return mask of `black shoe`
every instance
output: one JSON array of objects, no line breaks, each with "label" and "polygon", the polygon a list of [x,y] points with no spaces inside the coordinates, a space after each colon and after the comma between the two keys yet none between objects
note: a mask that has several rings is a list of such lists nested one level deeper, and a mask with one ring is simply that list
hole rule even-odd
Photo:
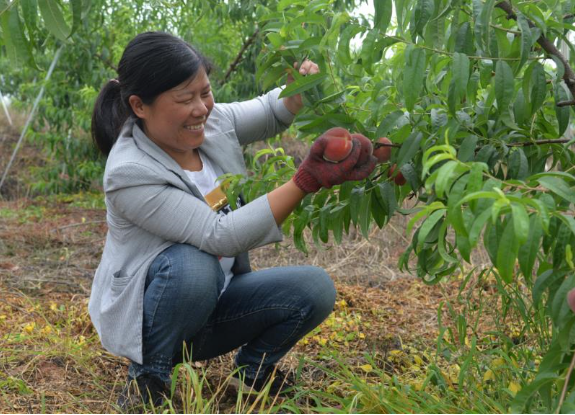
[{"label": "black shoe", "polygon": [[149,374],[144,374],[135,379],[129,376],[127,382],[122,391],[118,399],[117,404],[123,412],[133,412],[148,407],[152,407],[156,408],[162,406],[165,396],[169,396],[169,384],[163,381],[159,377]]},{"label": "black shoe", "polygon": [[263,376],[257,379],[252,379],[244,376],[241,370],[234,373],[230,383],[238,390],[248,394],[253,393],[258,393],[266,389],[267,385],[270,384],[269,389],[269,396],[284,395],[290,393],[295,385],[295,380],[291,372],[285,373],[274,366],[270,366],[264,372]]}]

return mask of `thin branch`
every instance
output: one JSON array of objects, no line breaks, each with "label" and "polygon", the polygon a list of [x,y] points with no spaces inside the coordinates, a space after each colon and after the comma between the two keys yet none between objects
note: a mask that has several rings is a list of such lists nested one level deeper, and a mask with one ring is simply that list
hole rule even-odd
[{"label": "thin branch", "polygon": [[[546,52],[550,55],[556,56],[564,65],[565,71],[563,78],[573,97],[575,98],[575,73],[569,64],[569,63],[565,57],[550,40],[543,35],[541,35],[537,41]],[[512,5],[507,1],[503,1],[495,5],[507,13],[507,18],[510,19],[517,20],[517,16],[513,10]],[[537,26],[527,18],[527,22],[530,28]]]},{"label": "thin branch", "polygon": [[566,101],[558,102],[556,105],[559,107],[570,106],[575,105],[575,100],[570,100],[572,101]]},{"label": "thin branch", "polygon": [[234,60],[230,65],[221,83],[223,85],[228,80],[230,76],[236,69],[236,68],[241,61],[245,52],[254,41],[259,33],[260,28],[257,28],[255,32],[245,41],[242,47]]},{"label": "thin branch", "polygon": [[[412,45],[419,48],[431,51],[435,53],[453,57],[454,53],[421,45],[416,43],[410,42],[403,38],[395,36],[388,36],[383,34],[379,36],[384,36],[398,41],[403,43]],[[472,60],[479,60],[502,61],[520,61],[521,58],[490,57],[478,56],[471,55],[467,57]],[[534,60],[545,59],[544,57],[529,57],[528,60]]]},{"label": "thin branch", "polygon": [[[569,142],[573,140],[567,139],[547,139],[545,140],[541,140],[521,142],[514,142],[505,145],[508,147],[523,147],[535,145],[556,144],[563,144]],[[390,143],[392,144],[380,143],[373,144],[374,150],[383,147],[390,147],[401,148],[402,144]]]},{"label": "thin branch", "polygon": [[570,366],[567,373],[562,391],[557,409],[556,410],[555,414],[559,414],[562,406],[564,402],[568,387],[570,376],[574,368],[575,364],[575,354],[574,352],[571,362]]},{"label": "thin branch", "polygon": [[548,139],[546,140],[541,140],[525,142],[517,142],[506,144],[509,147],[522,147],[534,145],[555,144],[560,144],[567,143],[571,141],[570,139]]},{"label": "thin branch", "polygon": [[375,149],[373,150],[383,147],[392,147],[401,148],[402,145],[401,144],[389,143],[379,143],[375,143],[373,147]]}]

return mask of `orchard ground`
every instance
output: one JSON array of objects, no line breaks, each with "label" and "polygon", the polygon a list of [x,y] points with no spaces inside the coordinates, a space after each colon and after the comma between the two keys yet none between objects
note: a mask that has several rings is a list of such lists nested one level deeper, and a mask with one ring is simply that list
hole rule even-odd
[{"label": "orchard ground", "polygon": [[[368,241],[353,230],[340,245],[330,244],[315,248],[309,239],[310,254],[306,256],[296,250],[290,238],[278,245],[261,248],[252,253],[254,269],[294,264],[310,264],[324,267],[335,281],[338,293],[336,307],[328,320],[302,340],[282,362],[282,369],[293,370],[299,378],[295,396],[288,399],[269,397],[254,400],[238,396],[228,385],[232,362],[232,354],[201,363],[187,364],[179,374],[175,395],[167,412],[335,412],[339,411],[396,412],[507,412],[511,400],[537,359],[536,355],[522,355],[505,350],[503,338],[532,347],[511,313],[501,322],[501,301],[494,279],[472,276],[462,288],[464,273],[472,268],[469,264],[448,282],[429,287],[418,279],[397,270],[398,259],[410,238],[405,233],[406,218],[397,216],[383,230],[373,229]],[[115,400],[125,380],[128,361],[105,352],[86,312],[91,282],[102,251],[106,230],[103,196],[100,192],[42,197],[27,194],[27,167],[45,162],[37,150],[25,143],[0,198],[0,409],[1,413],[34,412],[104,413],[117,411]],[[17,139],[15,131],[3,126],[0,135],[0,169],[4,169]],[[465,361],[476,346],[487,352],[478,364],[467,367]],[[287,138],[286,151],[300,157],[306,152],[302,145]],[[463,333],[456,316],[469,318]],[[487,259],[480,256],[474,259],[478,265]],[[437,309],[441,304],[443,311],[439,320]],[[445,333],[438,342],[440,330]]]}]

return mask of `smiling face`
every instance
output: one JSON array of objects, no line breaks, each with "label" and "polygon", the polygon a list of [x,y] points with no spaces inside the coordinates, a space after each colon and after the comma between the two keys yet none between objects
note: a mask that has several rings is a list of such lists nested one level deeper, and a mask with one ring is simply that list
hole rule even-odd
[{"label": "smiling face", "polygon": [[208,76],[202,68],[194,77],[173,88],[162,93],[149,105],[143,103],[139,97],[133,95],[128,99],[136,115],[143,121],[144,131],[148,137],[177,161],[184,160],[194,152],[204,141],[204,130],[206,121],[214,106],[214,101]]}]

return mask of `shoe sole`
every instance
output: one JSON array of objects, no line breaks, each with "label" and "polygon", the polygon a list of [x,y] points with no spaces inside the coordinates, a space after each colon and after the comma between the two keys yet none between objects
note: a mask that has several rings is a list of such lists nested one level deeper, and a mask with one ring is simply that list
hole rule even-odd
[{"label": "shoe sole", "polygon": [[236,393],[241,393],[247,395],[256,395],[260,393],[260,392],[248,386],[239,379],[233,376],[230,380],[229,384],[234,390],[235,388]]}]

